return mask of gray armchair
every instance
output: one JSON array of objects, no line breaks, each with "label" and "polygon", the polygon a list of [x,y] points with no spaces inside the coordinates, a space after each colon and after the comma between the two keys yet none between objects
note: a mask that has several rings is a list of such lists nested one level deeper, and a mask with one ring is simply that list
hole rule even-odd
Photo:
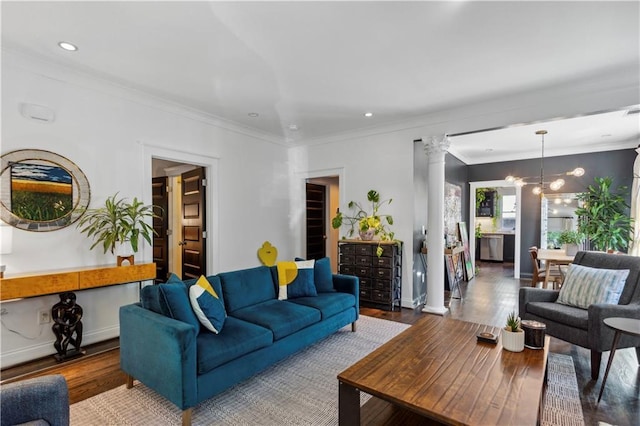
[{"label": "gray armchair", "polygon": [[[519,297],[519,314],[521,319],[538,321],[546,324],[546,331],[549,335],[591,350],[591,378],[596,381],[599,375],[602,353],[611,349],[614,331],[603,323],[604,319],[610,317],[623,317],[640,319],[640,257],[617,254],[610,254],[599,252],[587,252],[581,251],[575,256],[574,263],[593,268],[612,269],[630,269],[629,273],[618,304],[595,304],[583,309],[556,303],[560,291],[534,288],[520,288]],[[634,347],[640,364],[640,337],[622,335],[616,348]]]},{"label": "gray armchair", "polygon": [[0,426],[20,425],[25,423],[34,425],[69,426],[69,399],[67,383],[62,375],[49,375],[7,384],[0,387]]}]

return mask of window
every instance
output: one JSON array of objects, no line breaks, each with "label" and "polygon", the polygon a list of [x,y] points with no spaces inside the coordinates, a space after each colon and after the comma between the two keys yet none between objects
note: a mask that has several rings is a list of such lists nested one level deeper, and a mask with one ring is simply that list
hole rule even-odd
[{"label": "window", "polygon": [[516,213],[516,195],[503,195],[501,198],[502,205],[501,228],[504,229],[515,229]]}]

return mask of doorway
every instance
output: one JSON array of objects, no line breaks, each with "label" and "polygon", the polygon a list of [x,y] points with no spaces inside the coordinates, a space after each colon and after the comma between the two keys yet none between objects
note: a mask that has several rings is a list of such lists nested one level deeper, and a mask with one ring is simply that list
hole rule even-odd
[{"label": "doorway", "polygon": [[207,274],[207,267],[206,186],[206,169],[200,166],[167,160],[152,159],[152,195],[154,204],[162,207],[162,217],[154,221],[154,228],[158,235],[154,236],[153,257],[157,269],[156,282],[165,282],[172,272],[182,279],[191,279]]},{"label": "doorway", "polygon": [[305,179],[305,224],[304,228],[306,255],[307,259],[317,259],[329,256],[332,271],[337,274],[339,258],[337,245],[339,238],[339,229],[332,229],[331,220],[336,214],[340,206],[339,185],[339,176],[325,176]]},{"label": "doorway", "polygon": [[[515,205],[508,210],[513,209],[513,218],[509,217],[508,225],[503,224],[501,218],[499,223],[492,224],[492,231],[497,231],[502,238],[500,244],[504,254],[505,241],[503,235],[506,228],[513,233],[513,278],[520,279],[521,225],[521,188],[501,180],[492,181],[470,182],[469,205],[470,236],[469,240],[471,257],[474,265],[480,260],[478,247],[476,238],[474,237],[477,224],[486,224],[486,219],[478,217],[476,209],[476,190],[483,188],[495,188],[499,193],[502,189],[507,194],[515,193]],[[495,246],[497,239],[493,238],[491,241],[487,240],[488,244],[493,243]],[[490,226],[485,226],[482,230],[487,231]],[[485,233],[489,235],[490,231]]]}]

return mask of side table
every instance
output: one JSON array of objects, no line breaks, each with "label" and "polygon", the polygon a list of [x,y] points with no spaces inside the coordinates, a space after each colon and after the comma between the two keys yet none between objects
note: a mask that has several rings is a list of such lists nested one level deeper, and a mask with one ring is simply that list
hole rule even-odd
[{"label": "side table", "polygon": [[615,353],[618,342],[621,334],[624,333],[636,336],[640,336],[640,319],[614,317],[603,319],[604,324],[615,330],[611,351],[608,361],[605,373],[597,401],[599,404],[610,369]]}]

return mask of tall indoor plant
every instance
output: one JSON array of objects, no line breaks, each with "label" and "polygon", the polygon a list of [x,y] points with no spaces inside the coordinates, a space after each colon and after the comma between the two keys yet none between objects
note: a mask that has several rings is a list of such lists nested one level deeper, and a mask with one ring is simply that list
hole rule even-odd
[{"label": "tall indoor plant", "polygon": [[[380,201],[380,194],[374,190],[370,190],[367,194],[367,199],[371,204],[371,213],[367,212],[360,203],[353,201],[349,201],[348,208],[356,212],[351,216],[345,215],[340,210],[332,220],[332,226],[335,230],[345,224],[349,226],[348,237],[353,237],[357,229],[361,239],[366,241],[373,240],[376,236],[379,241],[394,241],[394,231],[393,233],[387,225],[393,225],[393,216],[386,214],[380,214],[378,211],[381,206],[392,203],[392,199]],[[383,249],[378,244],[377,255],[381,256]]]},{"label": "tall indoor plant", "polygon": [[152,236],[157,234],[151,225],[147,221],[159,216],[154,213],[154,206],[146,205],[136,198],[129,202],[123,198],[119,198],[117,193],[107,198],[103,207],[88,210],[81,218],[77,226],[81,231],[94,240],[90,250],[101,244],[105,254],[110,251],[113,255],[120,244],[130,244],[133,253],[137,253],[142,238],[152,245]]},{"label": "tall indoor plant", "polygon": [[618,186],[614,191],[611,177],[595,177],[595,184],[589,186],[587,191],[577,194],[577,198],[582,202],[582,206],[575,210],[578,217],[578,230],[585,235],[592,244],[594,249],[603,251],[612,250],[619,250],[627,248],[631,235],[633,221],[628,214],[630,207],[627,202],[628,188],[624,186]]}]

